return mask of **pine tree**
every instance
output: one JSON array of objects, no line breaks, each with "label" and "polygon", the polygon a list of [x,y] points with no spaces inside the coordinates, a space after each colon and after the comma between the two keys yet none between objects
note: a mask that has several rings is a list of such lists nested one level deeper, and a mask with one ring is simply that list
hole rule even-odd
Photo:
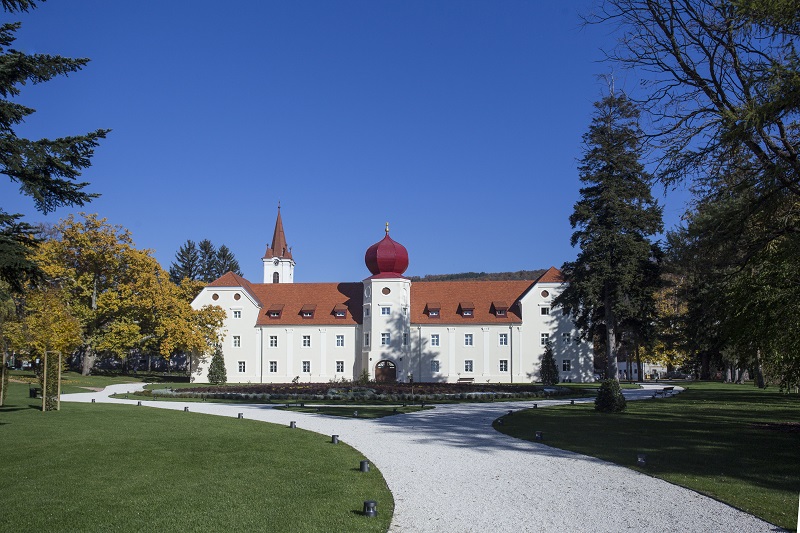
[{"label": "pine tree", "polygon": [[588,131],[583,137],[585,148],[579,168],[582,183],[581,198],[576,204],[569,221],[575,230],[570,241],[581,248],[576,261],[564,263],[562,269],[568,284],[556,302],[572,315],[584,338],[604,336],[608,366],[607,377],[618,380],[617,352],[625,335],[636,337],[635,342],[642,342],[651,330],[645,326],[652,321],[655,310],[653,295],[659,284],[660,248],[648,239],[662,230],[662,210],[652,196],[650,188],[650,177],[639,160],[641,132],[638,125],[639,110],[624,95],[616,96],[612,93],[595,104],[596,111]]},{"label": "pine tree", "polygon": [[187,240],[180,248],[176,254],[176,258],[169,269],[170,278],[174,283],[179,284],[183,279],[196,280],[200,278],[200,256],[196,244],[191,240]]},{"label": "pine tree", "polygon": [[200,271],[200,280],[209,283],[217,278],[218,267],[217,266],[217,250],[210,240],[206,239],[200,241],[198,247],[199,251]]},{"label": "pine tree", "polygon": [[[0,97],[0,159],[0,172],[19,185],[21,193],[31,197],[37,210],[45,214],[64,206],[82,206],[97,196],[84,190],[88,183],[76,181],[82,170],[88,167],[95,148],[108,131],[100,129],[83,135],[52,139],[30,140],[16,136],[14,128],[36,111],[17,102],[21,86],[48,81],[52,78],[81,70],[90,61],[85,58],[74,59],[45,54],[26,54],[11,48],[21,23],[0,23]],[[12,291],[20,291],[26,280],[35,281],[41,279],[42,273],[32,261],[31,256],[38,240],[32,237],[33,227],[19,220],[21,215],[8,213],[0,208],[0,278],[8,283]],[[2,8],[8,12],[26,12],[35,7],[35,2],[28,0],[2,0]]]},{"label": "pine tree", "polygon": [[225,364],[221,346],[217,344],[209,366],[208,375],[209,384],[224,384],[227,382],[227,378]]},{"label": "pine tree", "polygon": [[540,369],[540,374],[542,385],[556,385],[559,381],[559,373],[557,363],[554,355],[552,343],[548,342],[546,345],[545,350],[541,358]]},{"label": "pine tree", "polygon": [[239,264],[235,257],[228,247],[224,244],[219,247],[217,252],[216,263],[216,267],[217,277],[221,276],[229,271],[241,276],[242,275]]}]

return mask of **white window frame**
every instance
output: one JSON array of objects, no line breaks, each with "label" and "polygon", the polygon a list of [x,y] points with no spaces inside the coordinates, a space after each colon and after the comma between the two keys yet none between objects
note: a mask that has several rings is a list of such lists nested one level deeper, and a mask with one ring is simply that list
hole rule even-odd
[{"label": "white window frame", "polygon": [[548,306],[544,306],[540,308],[540,314],[543,316],[549,315],[550,313],[550,307]]},{"label": "white window frame", "polygon": [[508,333],[499,333],[499,339],[498,337],[499,346],[508,346]]},{"label": "white window frame", "polygon": [[546,346],[547,342],[548,342],[550,337],[550,333],[546,333],[540,333],[540,346]]},{"label": "white window frame", "polygon": [[381,306],[381,315],[384,316],[390,316],[391,314],[391,306]]},{"label": "white window frame", "polygon": [[571,360],[569,359],[563,359],[562,362],[562,371],[566,372],[570,372],[571,370]]},{"label": "white window frame", "polygon": [[369,332],[364,332],[364,345],[365,347],[369,347],[370,345],[370,336]]},{"label": "white window frame", "polygon": [[337,347],[344,347],[345,345],[345,337],[346,336],[337,334],[335,338],[336,346]]},{"label": "white window frame", "polygon": [[474,346],[474,334],[470,333],[465,333],[464,336],[464,346],[470,346],[468,347]]},{"label": "white window frame", "polygon": [[388,332],[385,332],[381,333],[381,346],[386,346],[390,345],[391,339],[391,334]]},{"label": "white window frame", "polygon": [[238,372],[241,373],[245,373],[246,371],[246,361],[238,361],[237,364]]},{"label": "white window frame", "polygon": [[471,373],[475,372],[474,371],[474,360],[470,359],[464,361],[464,372]]},{"label": "white window frame", "polygon": [[436,373],[440,372],[440,362],[437,360],[431,360],[431,373]]},{"label": "white window frame", "polygon": [[272,373],[277,373],[278,371],[278,362],[276,361],[269,361],[269,372]]},{"label": "white window frame", "polygon": [[240,310],[232,310],[232,318],[235,319],[241,319],[242,313],[242,311]]},{"label": "white window frame", "polygon": [[502,372],[508,372],[508,360],[506,359],[502,359],[500,360],[499,361],[499,371]]},{"label": "white window frame", "polygon": [[302,338],[302,347],[311,347],[311,336],[309,335],[303,335]]},{"label": "white window frame", "polygon": [[232,346],[237,348],[241,347],[241,336],[236,335],[232,337]]},{"label": "white window frame", "polygon": [[562,333],[561,335],[562,339],[562,343],[567,345],[571,343],[572,338],[570,333]]},{"label": "white window frame", "polygon": [[302,372],[305,373],[310,373],[311,371],[311,361],[309,360],[303,360],[302,363]]},{"label": "white window frame", "polygon": [[339,373],[343,373],[344,371],[344,364],[345,364],[343,360],[337,360],[336,363],[336,372]]},{"label": "white window frame", "polygon": [[440,335],[438,334],[431,334],[430,343],[432,347],[439,347],[440,345]]},{"label": "white window frame", "polygon": [[269,347],[272,348],[277,348],[278,346],[278,339],[277,335],[273,335],[269,336]]}]

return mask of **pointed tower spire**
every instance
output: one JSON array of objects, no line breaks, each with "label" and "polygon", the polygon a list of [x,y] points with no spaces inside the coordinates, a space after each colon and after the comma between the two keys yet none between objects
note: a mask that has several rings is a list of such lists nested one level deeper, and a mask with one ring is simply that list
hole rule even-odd
[{"label": "pointed tower spire", "polygon": [[278,212],[273,235],[271,245],[268,245],[264,258],[281,258],[292,259],[291,249],[288,247],[284,231],[279,202],[278,207]]},{"label": "pointed tower spire", "polygon": [[281,214],[281,206],[278,202],[278,212],[273,235],[272,242],[268,244],[266,252],[262,259],[264,267],[264,283],[293,283],[293,272],[295,264],[292,255],[291,249],[287,244]]}]

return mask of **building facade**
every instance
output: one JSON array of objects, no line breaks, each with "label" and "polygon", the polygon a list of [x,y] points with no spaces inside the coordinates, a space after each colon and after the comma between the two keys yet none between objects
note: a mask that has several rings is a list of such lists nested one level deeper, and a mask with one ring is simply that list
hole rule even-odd
[{"label": "building facade", "polygon": [[[539,379],[540,360],[548,343],[552,346],[562,381],[593,381],[593,359],[591,345],[580,340],[570,318],[552,306],[553,299],[564,289],[560,271],[552,267],[536,280],[490,281],[411,281],[403,275],[409,263],[407,249],[389,237],[388,224],[383,239],[366,250],[365,263],[371,275],[360,282],[326,283],[293,283],[295,262],[286,241],[279,210],[272,242],[264,256],[264,283],[252,283],[230,271],[207,286],[194,300],[192,306],[218,305],[226,311],[223,346],[228,382],[248,383],[324,382],[365,376],[380,381],[529,383]],[[207,382],[208,359],[196,367],[192,381]]]}]

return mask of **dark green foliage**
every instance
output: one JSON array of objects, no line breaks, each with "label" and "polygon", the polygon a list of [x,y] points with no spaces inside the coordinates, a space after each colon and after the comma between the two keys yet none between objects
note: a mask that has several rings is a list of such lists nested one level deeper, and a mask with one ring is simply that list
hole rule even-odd
[{"label": "dark green foliage", "polygon": [[626,410],[626,401],[623,395],[618,381],[613,379],[609,379],[602,382],[595,400],[595,410],[602,412],[620,412]]},{"label": "dark green foliage", "polygon": [[195,242],[191,240],[187,240],[180,248],[176,255],[176,258],[170,267],[169,271],[171,281],[178,284],[184,279],[197,280],[200,275],[200,256]]},{"label": "dark green foliage", "polygon": [[638,125],[639,110],[628,98],[611,94],[595,104],[596,112],[588,131],[584,136],[584,155],[580,163],[581,198],[575,205],[570,222],[575,231],[571,239],[572,245],[581,248],[576,261],[564,263],[562,271],[569,284],[555,302],[572,315],[584,338],[601,337],[605,339],[609,378],[617,379],[617,351],[623,341],[642,342],[649,334],[648,327],[655,312],[653,295],[659,284],[660,248],[648,239],[662,230],[662,210],[651,194],[650,179],[639,159],[641,151],[641,132]]},{"label": "dark green foliage", "polygon": [[[32,198],[36,208],[45,214],[64,206],[82,206],[98,195],[84,191],[88,183],[75,181],[88,166],[98,141],[106,136],[109,130],[98,130],[83,135],[52,139],[30,140],[16,136],[14,129],[36,111],[17,102],[21,86],[46,82],[55,77],[78,71],[88,63],[88,58],[73,59],[43,54],[28,54],[9,48],[15,40],[15,33],[20,27],[19,23],[0,24],[0,115],[0,172],[19,185],[20,193]],[[25,282],[38,280],[42,275],[29,258],[36,243],[30,226],[19,221],[20,215],[7,213],[0,208],[0,278],[8,282],[12,290],[18,291]],[[37,6],[34,2],[26,0],[2,0],[2,7],[9,12],[26,11]]]},{"label": "dark green foliage", "polygon": [[410,281],[442,281],[465,280],[483,281],[500,280],[536,280],[547,270],[541,269],[539,270],[524,270],[513,272],[506,272],[490,273],[482,272],[478,273],[474,272],[459,273],[453,274],[439,274],[435,275],[431,274],[423,276],[412,276]]},{"label": "dark green foliage", "polygon": [[559,372],[556,360],[553,351],[552,343],[548,342],[546,345],[545,350],[541,358],[540,375],[541,381],[543,385],[556,385],[559,381]]},{"label": "dark green foliage", "polygon": [[217,276],[220,276],[230,271],[235,273],[241,275],[239,264],[233,254],[228,247],[222,244],[217,251],[216,264],[217,272]]},{"label": "dark green foliage", "polygon": [[209,283],[217,278],[216,257],[216,248],[210,240],[204,238],[199,244],[200,275],[199,279],[205,282]]},{"label": "dark green foliage", "polygon": [[211,360],[208,372],[208,379],[210,384],[225,384],[227,381],[227,377],[224,359],[221,346],[217,345],[213,354]]}]

